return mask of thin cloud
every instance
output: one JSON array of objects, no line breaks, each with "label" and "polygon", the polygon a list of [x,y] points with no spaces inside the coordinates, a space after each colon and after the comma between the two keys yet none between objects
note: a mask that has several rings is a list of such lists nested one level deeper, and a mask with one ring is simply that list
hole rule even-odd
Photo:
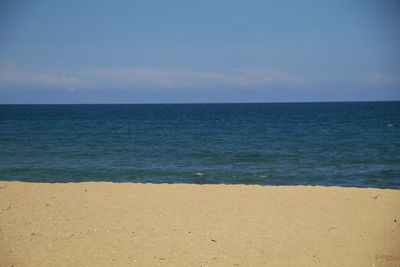
[{"label": "thin cloud", "polygon": [[399,84],[399,79],[395,77],[391,77],[381,73],[371,73],[364,78],[363,77],[362,82],[368,85],[373,86],[380,86],[395,85]]},{"label": "thin cloud", "polygon": [[85,89],[93,87],[93,83],[89,81],[81,79],[76,77],[64,75],[57,75],[37,73],[30,73],[8,72],[0,72],[0,85],[10,87],[8,86],[17,87],[30,87],[47,88],[62,89],[71,91],[75,91],[79,89]]},{"label": "thin cloud", "polygon": [[0,72],[0,87],[5,88],[33,88],[60,89],[74,91],[81,89],[97,88],[102,89],[173,89],[214,88],[229,87],[246,89],[257,88],[267,88],[278,85],[289,86],[305,84],[305,82],[302,78],[277,69],[263,68],[239,68],[228,73],[204,71],[182,70],[148,69],[96,69],[77,73],[73,76],[69,75],[57,75],[45,73],[5,72]]},{"label": "thin cloud", "polygon": [[240,68],[236,70],[242,73],[247,80],[251,83],[282,83],[301,84],[307,82],[303,78],[288,73],[278,69],[264,68]]},{"label": "thin cloud", "polygon": [[190,88],[198,86],[211,86],[226,85],[244,88],[250,88],[255,86],[260,87],[266,87],[278,84],[288,85],[299,84],[305,84],[305,80],[302,78],[277,69],[239,68],[230,73],[200,71],[182,70],[143,69],[98,69],[88,72],[95,80],[99,77],[106,82],[110,82],[123,83],[134,86],[162,87],[171,88]]}]

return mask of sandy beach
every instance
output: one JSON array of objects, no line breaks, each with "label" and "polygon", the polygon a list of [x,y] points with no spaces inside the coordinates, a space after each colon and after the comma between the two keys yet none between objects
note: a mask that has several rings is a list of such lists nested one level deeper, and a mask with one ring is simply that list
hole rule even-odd
[{"label": "sandy beach", "polygon": [[285,187],[230,185],[213,185],[106,183],[101,182],[57,184],[11,182],[0,182],[0,266],[228,266],[400,266],[400,190],[299,186]]}]

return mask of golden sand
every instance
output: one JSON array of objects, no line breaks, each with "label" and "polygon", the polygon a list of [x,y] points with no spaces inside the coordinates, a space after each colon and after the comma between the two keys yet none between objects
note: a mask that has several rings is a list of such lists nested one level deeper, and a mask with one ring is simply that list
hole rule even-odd
[{"label": "golden sand", "polygon": [[11,182],[0,182],[0,266],[228,266],[400,266],[400,190],[391,190],[301,186],[281,187],[234,185],[186,185],[115,183],[82,183],[54,184]]}]

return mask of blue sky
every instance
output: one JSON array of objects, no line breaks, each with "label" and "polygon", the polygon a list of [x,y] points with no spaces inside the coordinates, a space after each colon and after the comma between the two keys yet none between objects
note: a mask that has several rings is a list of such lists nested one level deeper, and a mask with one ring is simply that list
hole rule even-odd
[{"label": "blue sky", "polygon": [[278,102],[313,101],[400,100],[400,2],[395,0],[374,0],[232,1],[122,1],[56,0],[26,1],[0,0],[0,103],[146,103],[213,102]]}]

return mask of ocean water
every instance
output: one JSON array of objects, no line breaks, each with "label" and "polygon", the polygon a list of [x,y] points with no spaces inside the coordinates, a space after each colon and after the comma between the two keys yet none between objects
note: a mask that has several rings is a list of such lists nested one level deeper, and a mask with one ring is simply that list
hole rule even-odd
[{"label": "ocean water", "polygon": [[97,181],[167,183],[293,185],[317,185],[392,188],[400,189],[400,102],[350,102],[346,103],[288,103],[266,104],[160,104],[138,105],[0,105],[0,179],[41,182],[64,182]]}]

